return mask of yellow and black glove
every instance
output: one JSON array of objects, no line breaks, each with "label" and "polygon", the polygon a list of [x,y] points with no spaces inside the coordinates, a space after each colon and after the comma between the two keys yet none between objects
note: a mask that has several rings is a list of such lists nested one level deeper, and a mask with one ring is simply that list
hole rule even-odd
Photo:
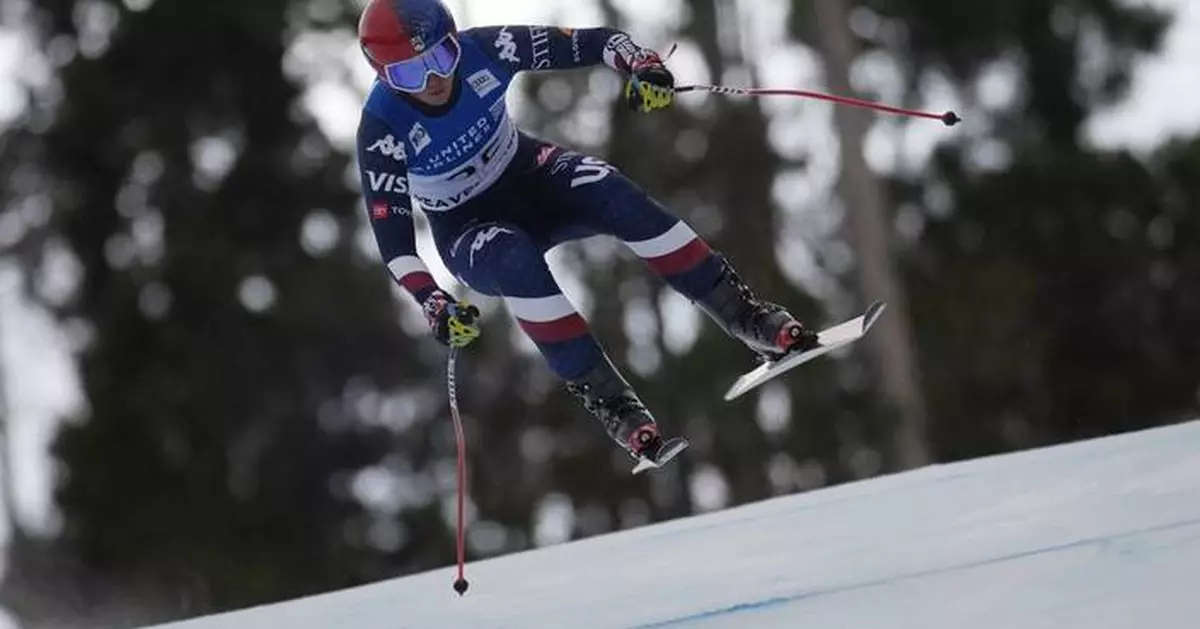
[{"label": "yellow and black glove", "polygon": [[648,112],[666,108],[673,104],[675,83],[673,75],[665,66],[656,54],[648,56],[633,63],[626,87],[625,96],[628,105],[634,110],[640,112]]},{"label": "yellow and black glove", "polygon": [[480,313],[477,307],[465,301],[456,301],[448,294],[441,290],[437,290],[423,303],[423,311],[435,337],[444,344],[453,348],[464,348],[480,336],[480,330],[477,323]]}]

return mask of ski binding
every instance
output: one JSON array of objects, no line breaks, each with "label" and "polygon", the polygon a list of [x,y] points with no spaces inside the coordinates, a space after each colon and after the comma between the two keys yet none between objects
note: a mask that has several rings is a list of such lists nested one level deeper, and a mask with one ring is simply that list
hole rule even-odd
[{"label": "ski binding", "polygon": [[730,401],[741,396],[766,382],[818,357],[833,351],[863,338],[881,315],[886,305],[883,301],[877,301],[869,306],[862,315],[818,332],[818,347],[790,354],[778,360],[764,362],[754,369],[738,378],[725,394],[724,399]]}]

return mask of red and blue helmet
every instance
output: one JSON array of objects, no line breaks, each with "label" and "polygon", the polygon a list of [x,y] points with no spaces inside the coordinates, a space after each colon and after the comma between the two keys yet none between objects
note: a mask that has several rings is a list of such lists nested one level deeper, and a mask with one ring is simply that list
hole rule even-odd
[{"label": "red and blue helmet", "polygon": [[440,0],[369,0],[359,22],[358,32],[360,44],[364,54],[383,82],[394,90],[411,93],[419,92],[425,89],[429,72],[445,78],[451,76],[457,67],[461,53],[454,17]]}]

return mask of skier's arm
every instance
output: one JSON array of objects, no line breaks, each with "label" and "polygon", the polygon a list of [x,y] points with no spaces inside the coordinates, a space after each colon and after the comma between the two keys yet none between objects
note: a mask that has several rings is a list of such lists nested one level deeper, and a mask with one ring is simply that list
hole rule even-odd
[{"label": "skier's arm", "polygon": [[636,44],[628,34],[612,28],[589,28],[573,29],[533,25],[529,26],[498,26],[469,29],[462,35],[474,40],[510,78],[522,71],[570,69],[604,64],[618,72],[627,79],[625,98],[629,106],[638,111],[650,111],[667,107],[673,103],[674,78],[657,53]]},{"label": "skier's arm", "polygon": [[512,75],[525,71],[576,69],[603,64],[627,76],[639,64],[651,60],[659,61],[658,53],[635,44],[628,34],[613,28],[584,28],[574,29],[536,25],[509,25],[474,28],[464,31],[463,35],[477,41],[487,54]]},{"label": "skier's arm", "polygon": [[400,135],[392,132],[387,125],[365,111],[358,130],[357,142],[358,160],[363,194],[370,221],[382,259],[396,281],[408,291],[419,304],[423,303],[437,287],[428,269],[417,254],[411,200],[409,195],[407,164]]},{"label": "skier's arm", "polygon": [[414,299],[422,309],[435,336],[444,343],[458,347],[466,346],[480,334],[474,319],[480,314],[475,307],[463,302],[456,302],[449,294],[438,287],[427,267],[417,254],[406,158],[401,136],[391,131],[386,124],[369,113],[364,112],[357,134],[357,152],[363,192],[371,226],[382,258],[392,276]]}]

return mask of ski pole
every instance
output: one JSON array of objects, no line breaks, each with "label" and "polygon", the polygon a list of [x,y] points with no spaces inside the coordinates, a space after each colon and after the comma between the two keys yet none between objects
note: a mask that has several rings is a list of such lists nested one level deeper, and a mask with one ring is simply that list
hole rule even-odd
[{"label": "ski pole", "polygon": [[457,556],[457,578],[452,586],[461,597],[467,591],[469,584],[465,577],[464,507],[466,488],[466,449],[464,432],[457,400],[456,371],[457,348],[451,348],[447,364],[447,382],[449,403],[456,436],[457,462],[457,520],[456,524]]},{"label": "ski pole", "polygon": [[696,92],[705,92],[728,95],[745,96],[786,96],[817,99],[831,102],[836,104],[852,106],[906,116],[939,120],[947,126],[953,126],[962,120],[953,110],[942,113],[937,113],[898,107],[877,102],[807,90],[791,89],[740,88],[715,85],[686,85],[674,88],[677,93]]}]

